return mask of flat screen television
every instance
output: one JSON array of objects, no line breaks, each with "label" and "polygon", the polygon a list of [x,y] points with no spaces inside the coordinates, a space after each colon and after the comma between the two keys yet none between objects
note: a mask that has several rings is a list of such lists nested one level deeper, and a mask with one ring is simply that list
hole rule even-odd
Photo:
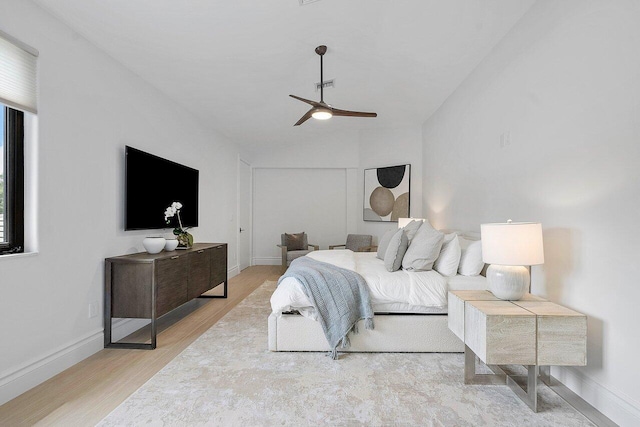
[{"label": "flat screen television", "polygon": [[131,147],[126,145],[125,150],[126,186],[125,205],[125,230],[176,228],[177,217],[172,218],[170,224],[166,224],[164,216],[165,209],[175,201],[182,203],[180,214],[183,227],[198,227],[199,170],[194,169]]}]

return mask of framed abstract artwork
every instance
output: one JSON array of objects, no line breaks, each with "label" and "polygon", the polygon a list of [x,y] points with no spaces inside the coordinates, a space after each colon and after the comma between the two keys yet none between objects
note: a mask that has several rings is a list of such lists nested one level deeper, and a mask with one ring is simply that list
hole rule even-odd
[{"label": "framed abstract artwork", "polygon": [[410,217],[410,176],[411,164],[404,165],[367,169],[364,170],[364,197],[363,220],[368,221],[397,222],[399,218],[406,218]]}]

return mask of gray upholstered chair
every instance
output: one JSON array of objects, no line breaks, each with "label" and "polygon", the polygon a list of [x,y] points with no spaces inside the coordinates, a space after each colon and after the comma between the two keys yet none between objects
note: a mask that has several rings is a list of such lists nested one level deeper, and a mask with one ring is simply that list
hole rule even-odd
[{"label": "gray upholstered chair", "polygon": [[333,245],[329,246],[329,249],[332,249],[340,247],[344,247],[345,249],[349,249],[355,252],[368,252],[372,251],[372,236],[370,235],[349,234],[347,237],[346,244],[338,245]]},{"label": "gray upholstered chair", "polygon": [[287,267],[295,259],[305,255],[314,250],[319,250],[319,245],[308,244],[308,239],[306,233],[300,233],[303,234],[302,241],[302,246],[306,249],[298,250],[288,250],[286,238],[285,234],[281,234],[281,244],[276,245],[281,248],[282,260],[282,267],[284,272]]}]

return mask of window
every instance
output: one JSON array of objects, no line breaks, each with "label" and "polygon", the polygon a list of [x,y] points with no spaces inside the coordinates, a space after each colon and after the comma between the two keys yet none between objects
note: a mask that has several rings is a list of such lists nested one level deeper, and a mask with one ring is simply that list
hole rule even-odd
[{"label": "window", "polygon": [[0,255],[24,251],[25,214],[24,209],[24,111],[37,115],[37,51],[0,30]]},{"label": "window", "polygon": [[0,104],[0,121],[2,129],[0,141],[0,254],[23,252],[24,248],[24,124],[24,113],[9,107]]}]

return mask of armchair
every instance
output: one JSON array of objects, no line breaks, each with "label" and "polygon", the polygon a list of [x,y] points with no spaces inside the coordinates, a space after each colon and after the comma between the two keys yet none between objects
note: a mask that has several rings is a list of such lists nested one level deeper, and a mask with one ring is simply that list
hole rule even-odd
[{"label": "armchair", "polygon": [[288,233],[281,234],[281,244],[276,245],[281,249],[282,261],[282,268],[284,272],[292,261],[297,258],[305,255],[314,250],[319,250],[319,245],[308,244],[307,234],[303,232],[296,234],[286,234]]},{"label": "armchair", "polygon": [[333,245],[329,246],[329,249],[332,249],[340,247],[345,247],[345,249],[349,249],[355,252],[369,252],[373,250],[372,243],[372,236],[370,235],[349,234],[345,244],[337,245]]}]

